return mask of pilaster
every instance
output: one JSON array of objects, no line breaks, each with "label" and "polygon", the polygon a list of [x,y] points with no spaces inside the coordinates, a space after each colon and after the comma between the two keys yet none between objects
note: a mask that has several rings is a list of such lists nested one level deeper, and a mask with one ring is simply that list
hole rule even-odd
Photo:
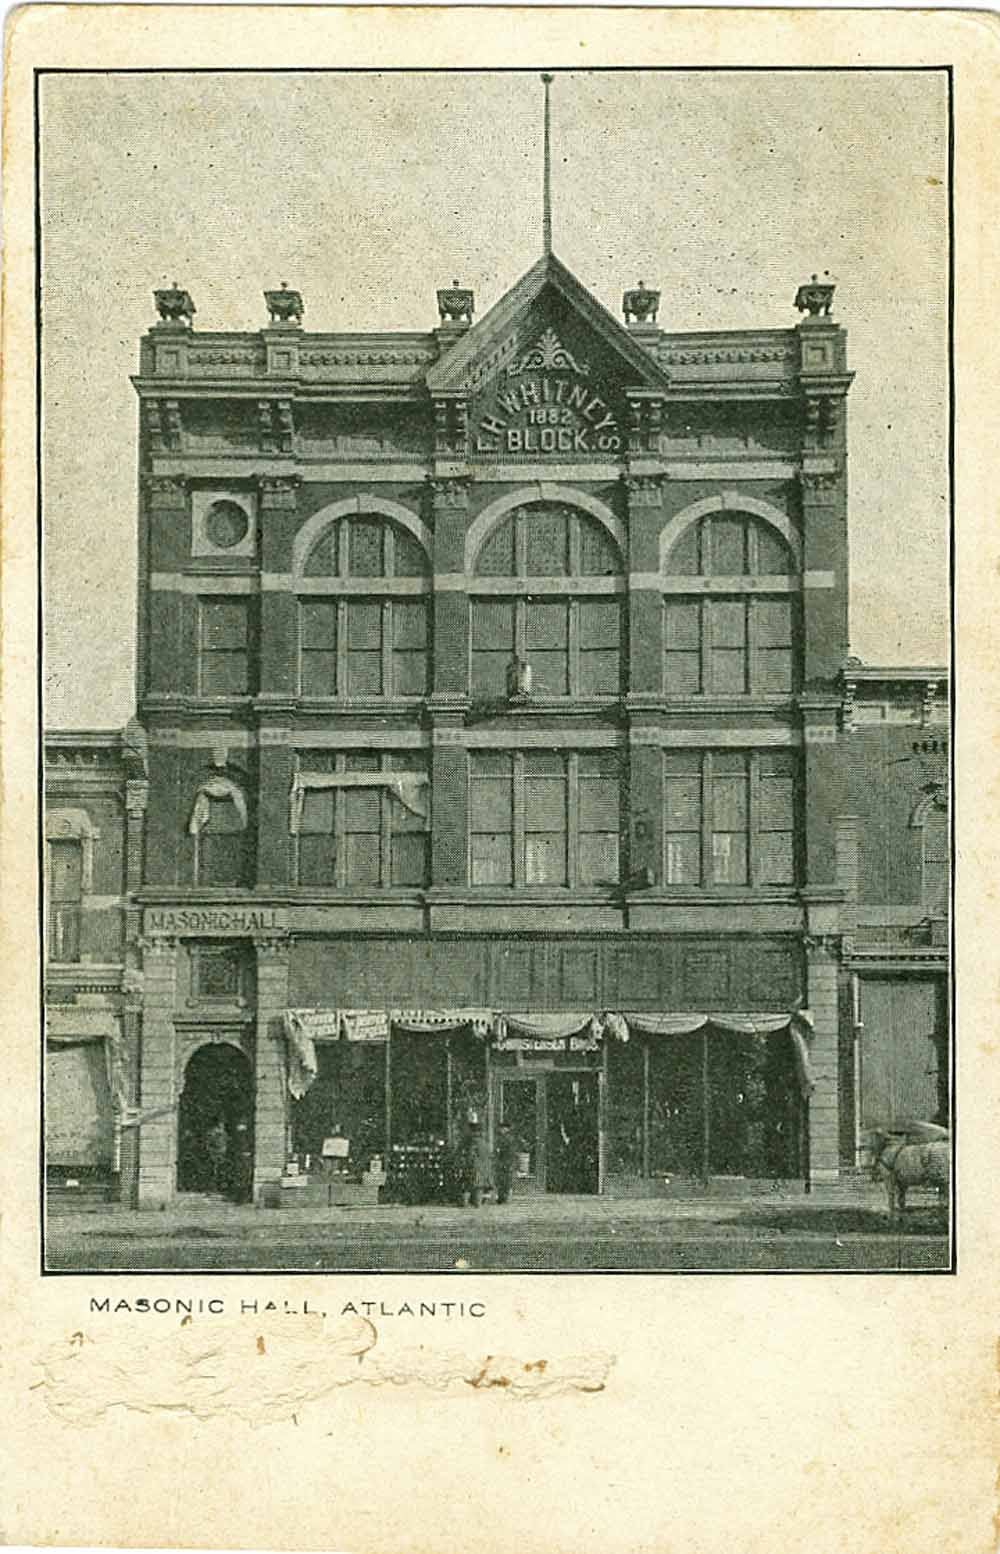
[{"label": "pilaster", "polygon": [[158,1208],[173,1199],[176,1189],[177,1105],[175,1009],[177,939],[157,936],[138,941],[143,957],[142,1029],[141,1038],[141,1087],[138,1098],[142,1119],[139,1126],[137,1201],[140,1208]]},{"label": "pilaster", "polygon": [[[297,641],[296,598],[289,590],[262,588],[259,604],[259,691],[264,696],[290,697],[298,691],[295,681],[297,655],[292,646]],[[261,567],[264,574],[285,571],[284,545],[287,538],[285,527],[297,510],[300,479],[296,475],[262,476],[258,482],[260,511]]]},{"label": "pilaster", "polygon": [[807,1004],[813,1020],[811,1056],[815,1088],[809,1102],[809,1180],[817,1184],[836,1181],[839,1175],[840,1151],[839,1039],[840,900],[805,893],[808,930],[805,940],[807,989]]},{"label": "pilaster", "polygon": [[283,1173],[287,1155],[287,1077],[283,1016],[288,1004],[289,974],[289,940],[279,937],[255,938],[256,964],[256,1031],[254,1151],[254,1197],[257,1202],[264,1185],[278,1181]]},{"label": "pilaster", "polygon": [[461,704],[445,705],[437,698],[433,698],[429,707],[432,727],[431,778],[433,798],[431,880],[433,886],[461,886],[468,884],[467,841],[468,809],[468,759],[465,744],[465,714]]},{"label": "pilaster", "polygon": [[469,510],[469,479],[461,475],[431,478],[427,481],[425,507],[434,532],[433,654],[433,691],[447,696],[466,695],[468,682],[469,636],[468,578],[464,574],[465,539]]}]

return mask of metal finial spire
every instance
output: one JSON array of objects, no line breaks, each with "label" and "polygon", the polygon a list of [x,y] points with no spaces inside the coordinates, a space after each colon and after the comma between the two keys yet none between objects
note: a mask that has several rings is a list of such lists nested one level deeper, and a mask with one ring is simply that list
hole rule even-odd
[{"label": "metal finial spire", "polygon": [[551,167],[550,134],[550,87],[554,78],[551,73],[542,73],[541,78],[544,85],[544,143],[543,166],[543,250],[546,255],[552,253]]}]

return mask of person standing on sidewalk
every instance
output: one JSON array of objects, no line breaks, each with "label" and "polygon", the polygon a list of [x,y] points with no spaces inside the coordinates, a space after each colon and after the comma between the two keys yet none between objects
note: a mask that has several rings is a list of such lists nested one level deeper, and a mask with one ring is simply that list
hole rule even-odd
[{"label": "person standing on sidewalk", "polygon": [[463,1203],[467,1197],[473,1208],[481,1205],[484,1192],[492,1188],[492,1160],[488,1141],[479,1122],[470,1122],[465,1155],[465,1190]]},{"label": "person standing on sidewalk", "polygon": [[508,1120],[500,1123],[495,1153],[495,1181],[498,1204],[506,1204],[511,1197],[514,1173],[514,1166],[518,1145]]}]

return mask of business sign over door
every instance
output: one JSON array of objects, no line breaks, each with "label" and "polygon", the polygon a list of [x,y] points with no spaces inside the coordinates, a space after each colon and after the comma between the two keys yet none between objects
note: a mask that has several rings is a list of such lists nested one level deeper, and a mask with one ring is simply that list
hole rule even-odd
[{"label": "business sign over door", "polygon": [[597,391],[590,379],[590,364],[578,361],[549,328],[521,358],[507,368],[506,378],[495,393],[489,411],[479,417],[476,427],[476,451],[485,454],[592,454],[613,455],[621,452],[624,442],[617,415],[607,396]]}]

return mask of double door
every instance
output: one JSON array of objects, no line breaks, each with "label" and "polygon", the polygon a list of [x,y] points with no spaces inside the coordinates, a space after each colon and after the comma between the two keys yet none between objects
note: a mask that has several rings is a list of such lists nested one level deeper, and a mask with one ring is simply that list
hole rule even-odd
[{"label": "double door", "polygon": [[509,1122],[515,1142],[515,1190],[573,1194],[596,1194],[602,1190],[603,1160],[601,1072],[582,1069],[496,1075],[495,1120]]}]

